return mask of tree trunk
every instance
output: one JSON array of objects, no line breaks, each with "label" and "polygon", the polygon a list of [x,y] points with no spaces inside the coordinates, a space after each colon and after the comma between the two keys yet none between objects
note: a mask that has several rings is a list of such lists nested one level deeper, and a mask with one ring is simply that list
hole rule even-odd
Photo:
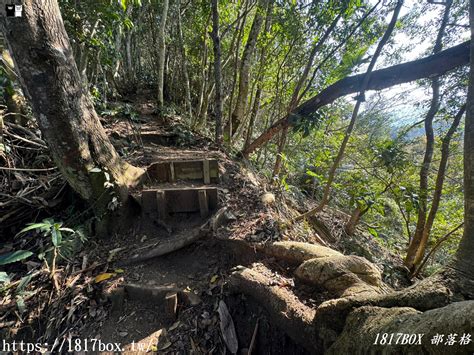
[{"label": "tree trunk", "polygon": [[[432,98],[429,111],[426,116],[424,124],[425,124],[426,146],[422,165],[420,171],[420,179],[419,202],[418,215],[416,229],[407,251],[407,255],[405,259],[405,265],[413,271],[416,263],[416,256],[419,251],[425,228],[427,214],[428,186],[429,171],[431,166],[434,148],[434,139],[433,121],[435,116],[439,109],[440,103],[440,81],[439,77],[435,77],[432,81]],[[442,49],[442,41],[449,18],[450,9],[452,4],[452,0],[447,0],[446,6],[442,22],[438,31],[437,37],[433,51],[433,55],[439,53]]]},{"label": "tree trunk", "polygon": [[222,92],[222,85],[221,62],[221,52],[219,32],[219,23],[218,0],[212,0],[212,15],[213,21],[212,34],[214,54],[214,66],[215,86],[216,90],[215,97],[215,137],[216,143],[220,146],[222,142],[222,113],[223,109]]},{"label": "tree trunk", "polygon": [[[251,108],[249,120],[247,128],[245,141],[244,144],[244,148],[250,144],[256,119],[260,108],[260,103],[263,90],[263,76],[265,68],[267,61],[267,53],[268,43],[266,43],[261,47],[260,57],[260,61],[259,68],[256,79],[257,87],[255,93],[253,102]],[[264,30],[265,35],[269,32],[272,22],[272,17],[274,2],[274,0],[269,0],[265,19]]]},{"label": "tree trunk", "polygon": [[260,82],[257,86],[257,87],[254,100],[251,111],[250,116],[246,137],[244,145],[244,151],[249,144],[250,144],[252,137],[254,124],[258,114],[260,108],[260,104],[262,92],[262,88]]},{"label": "tree trunk", "polygon": [[335,178],[337,169],[343,158],[345,150],[353,130],[361,104],[365,99],[365,93],[369,85],[369,82],[371,78],[372,71],[381,52],[391,35],[396,24],[400,10],[403,4],[403,0],[398,0],[398,1],[393,13],[392,18],[383,36],[378,45],[367,70],[364,77],[359,94],[357,97],[357,101],[353,111],[350,123],[346,130],[344,137],[337,155],[330,169],[327,182],[324,189],[323,197],[319,205],[305,213],[297,217],[295,221],[301,220],[322,210],[329,201],[332,184]]},{"label": "tree trunk", "polygon": [[[372,74],[366,90],[380,90],[400,84],[431,77],[440,76],[449,71],[469,63],[469,54],[470,40],[443,51],[437,54],[413,61],[374,71]],[[291,127],[294,123],[294,117],[300,117],[305,120],[310,120],[313,114],[320,108],[333,102],[339,98],[360,91],[365,74],[359,74],[342,79],[333,84],[299,106],[294,111],[294,115],[284,117],[273,124],[257,138],[253,141],[243,153],[244,156],[248,156],[258,148],[271,139],[282,130],[286,127]]]},{"label": "tree trunk", "polygon": [[470,52],[471,64],[469,74],[469,83],[466,110],[464,141],[464,196],[465,200],[464,209],[464,218],[465,222],[464,233],[457,251],[454,267],[462,273],[466,275],[469,280],[474,280],[474,183],[474,42],[471,41],[474,37],[474,0],[470,0],[470,21],[471,39]]},{"label": "tree trunk", "polygon": [[136,183],[143,172],[120,159],[110,142],[102,126],[86,91],[83,87],[80,75],[74,60],[72,50],[63,23],[58,5],[55,0],[24,0],[24,14],[22,18],[5,18],[1,20],[3,34],[6,38],[20,76],[20,81],[38,119],[38,123],[56,164],[72,188],[85,199],[91,202],[99,200],[105,194],[104,186],[97,186],[98,173],[105,177],[106,171],[114,183],[121,189],[122,197],[126,196],[127,187]]},{"label": "tree trunk", "polygon": [[348,222],[346,224],[344,228],[345,228],[345,232],[349,235],[353,235],[357,226],[360,221],[361,217],[369,210],[369,206],[363,209],[359,206],[357,206],[353,211]]},{"label": "tree trunk", "polygon": [[[294,89],[290,102],[287,109],[287,113],[289,116],[298,104],[301,98],[299,95],[302,88],[307,79],[315,58],[318,53],[321,49],[325,42],[336,26],[342,14],[338,14],[327,29],[322,37],[313,47],[310,53],[309,58],[302,74],[297,84]],[[277,154],[275,163],[273,171],[273,176],[278,177],[281,169],[282,155],[286,143],[288,128],[284,128],[281,133],[279,141]],[[342,9],[345,11],[345,8]]]},{"label": "tree trunk", "polygon": [[185,48],[184,44],[182,26],[180,5],[181,1],[178,0],[177,11],[177,22],[179,41],[180,50],[182,63],[181,62],[185,89],[185,100],[187,108],[187,112],[189,116],[189,121],[192,122],[192,104],[190,84]]},{"label": "tree trunk", "polygon": [[169,0],[163,0],[163,5],[159,27],[158,38],[158,66],[157,70],[158,78],[157,77],[158,85],[158,107],[161,113],[163,113],[164,99],[164,83],[165,61],[165,53],[166,55],[165,46],[165,34],[167,15],[168,14]]},{"label": "tree trunk", "polygon": [[194,122],[193,121],[193,126],[200,125],[202,119],[201,117],[203,113],[202,110],[205,97],[207,90],[208,79],[207,81],[208,73],[208,58],[207,35],[208,35],[207,30],[209,18],[206,22],[206,24],[203,35],[203,43],[201,67],[201,83],[198,102],[197,107],[198,108],[197,115]]},{"label": "tree trunk", "polygon": [[415,256],[414,265],[417,269],[423,259],[426,249],[432,228],[440,203],[442,192],[449,155],[449,149],[451,140],[459,125],[462,117],[465,111],[465,105],[459,111],[454,119],[452,124],[445,137],[443,138],[441,152],[441,157],[437,174],[435,186],[435,190],[433,193],[433,197],[431,207],[423,229],[418,249]]},{"label": "tree trunk", "polygon": [[8,50],[4,49],[2,44],[1,53],[1,60],[0,65],[6,78],[10,81],[12,91],[8,90],[4,90],[3,97],[5,101],[8,111],[11,116],[5,118],[5,121],[12,121],[23,126],[27,124],[28,118],[27,120],[28,106],[26,100],[18,86],[18,79],[15,70],[13,60]]},{"label": "tree trunk", "polygon": [[[232,114],[231,121],[231,126],[232,128],[229,137],[235,134],[244,116],[246,107],[247,106],[249,86],[249,75],[252,63],[252,58],[254,54],[258,37],[263,23],[265,10],[266,9],[268,0],[259,0],[256,11],[241,60],[239,75],[239,90],[236,102],[236,105]],[[226,127],[226,131],[230,131],[228,127]]]},{"label": "tree trunk", "polygon": [[[233,77],[228,108],[228,118],[227,123],[224,129],[224,137],[227,143],[231,146],[232,140],[231,134],[232,132],[232,110],[234,99],[235,90],[237,79],[238,70],[238,66],[239,60],[238,60],[240,49],[241,43],[241,39],[244,33],[245,25],[248,13],[247,9],[249,5],[249,1],[244,1],[245,5],[246,6],[242,5],[242,16],[239,11],[240,23],[236,31],[237,36],[236,37],[235,46]],[[231,57],[229,54],[229,59]],[[230,47],[233,48],[233,46]]]}]

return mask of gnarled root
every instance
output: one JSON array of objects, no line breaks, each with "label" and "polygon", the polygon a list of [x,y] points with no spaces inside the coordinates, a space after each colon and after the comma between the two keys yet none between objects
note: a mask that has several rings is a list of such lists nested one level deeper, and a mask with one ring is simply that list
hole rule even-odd
[{"label": "gnarled root", "polygon": [[[273,322],[292,338],[296,342],[302,345],[310,352],[316,352],[318,342],[315,337],[313,322],[315,311],[302,303],[297,298],[292,292],[278,285],[273,285],[270,277],[266,276],[264,272],[258,271],[254,269],[239,267],[238,270],[231,274],[229,285],[232,292],[245,294],[251,297],[267,310]],[[262,264],[258,268],[265,268]]]},{"label": "gnarled root", "polygon": [[310,259],[342,255],[341,253],[325,246],[301,242],[289,241],[282,241],[268,244],[257,245],[257,250],[263,253],[274,257],[278,259],[283,260],[292,264],[298,265]]},{"label": "gnarled root", "polygon": [[[354,311],[348,316],[344,330],[333,345],[329,348],[328,354],[365,354],[369,353],[412,354],[417,353],[444,354],[448,352],[453,354],[470,353],[474,350],[474,343],[461,345],[459,341],[463,334],[470,334],[474,326],[474,301],[465,301],[451,304],[445,307],[432,310],[422,313],[408,307],[387,308],[364,306]],[[432,344],[431,339],[438,334],[443,334],[445,338],[438,344]],[[447,346],[448,334],[457,334],[456,342]],[[385,333],[389,334],[381,344],[381,337]],[[388,344],[392,333],[394,335],[389,346]]]}]

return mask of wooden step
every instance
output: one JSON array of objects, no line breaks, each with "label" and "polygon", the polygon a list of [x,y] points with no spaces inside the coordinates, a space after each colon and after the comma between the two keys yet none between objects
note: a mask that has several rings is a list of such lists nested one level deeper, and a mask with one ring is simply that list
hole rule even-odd
[{"label": "wooden step", "polygon": [[152,182],[161,183],[171,182],[172,183],[180,180],[195,181],[201,181],[205,184],[216,183],[218,182],[218,163],[216,159],[198,159],[194,160],[181,160],[157,162],[150,165],[147,170],[148,175]]},{"label": "wooden step", "polygon": [[211,187],[206,186],[202,187],[183,187],[156,189],[148,189],[142,191],[141,201],[143,214],[151,217],[155,216],[164,220],[168,218],[171,213],[187,213],[200,212],[202,218],[208,217],[210,211],[216,210],[218,205],[218,191],[216,187]]}]

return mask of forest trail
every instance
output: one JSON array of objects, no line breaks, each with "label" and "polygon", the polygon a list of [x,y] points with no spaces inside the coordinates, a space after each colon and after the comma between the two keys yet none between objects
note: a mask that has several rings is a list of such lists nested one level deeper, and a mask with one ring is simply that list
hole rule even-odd
[{"label": "forest trail", "polygon": [[[212,238],[203,238],[213,234],[218,225],[237,217],[220,207],[229,205],[229,191],[236,187],[229,174],[235,167],[223,154],[211,146],[206,146],[207,140],[188,135],[188,130],[175,130],[175,123],[163,122],[150,110],[151,104],[137,104],[141,130],[138,132],[127,126],[127,122],[117,122],[106,128],[116,146],[134,141],[143,145],[136,150],[142,154],[131,154],[133,164],[147,168],[146,181],[131,194],[141,213],[136,215],[130,229],[100,242],[100,253],[112,255],[116,253],[114,270],[119,270],[114,279],[104,282],[104,292],[112,301],[112,306],[106,318],[98,323],[92,322],[79,338],[96,338],[105,343],[120,343],[128,351],[186,351],[190,349],[200,352],[223,353],[226,346],[222,341],[219,318],[216,312],[219,301],[234,302],[223,288],[234,268],[245,261],[235,247]],[[275,353],[284,353],[287,348],[300,349],[287,336],[268,322],[261,321],[261,327],[273,330],[259,342],[262,349],[274,348]],[[234,320],[239,327],[239,338],[250,344],[256,321],[262,315],[246,306],[238,310],[244,318]],[[259,204],[259,196],[253,192],[246,197]],[[237,196],[237,203],[242,203],[251,209],[250,205]],[[231,313],[235,315],[237,310],[229,306]],[[271,339],[276,333],[278,340]],[[167,253],[174,248],[179,250]]]},{"label": "forest trail", "polygon": [[[106,127],[115,145],[138,143],[135,151],[129,152],[130,162],[146,169],[146,177],[142,185],[132,192],[136,212],[129,227],[99,242],[99,255],[109,255],[108,273],[114,276],[102,283],[104,295],[113,302],[105,319],[90,324],[80,337],[101,339],[103,343],[120,343],[126,349],[134,352],[140,349],[170,351],[224,352],[238,342],[240,350],[254,347],[255,352],[271,350],[274,354],[303,353],[313,346],[305,335],[313,326],[304,323],[313,316],[315,307],[343,292],[347,295],[370,293],[385,293],[389,286],[382,287],[381,271],[364,258],[346,256],[335,250],[322,246],[319,241],[330,247],[337,239],[327,240],[338,226],[327,228],[323,239],[311,228],[296,226],[283,228],[275,221],[290,220],[296,212],[284,202],[267,201],[262,197],[268,188],[265,183],[242,165],[213,147],[209,140],[189,131],[175,119],[164,122],[152,113],[141,111],[138,107],[141,130],[130,133],[133,122],[116,121]],[[292,313],[306,315],[282,325],[272,301],[265,307],[265,297],[278,300],[282,296]],[[318,271],[295,268],[306,259],[309,268],[322,267],[316,262],[321,255],[329,264],[321,265],[325,270],[320,276],[327,279],[328,284],[305,277]],[[222,300],[228,309],[236,330],[226,335],[221,334],[222,319],[218,312]],[[250,281],[254,276],[270,287],[265,291],[276,295],[251,294],[259,288]],[[251,342],[255,330],[259,340]],[[351,247],[341,247],[349,253]],[[310,243],[290,242],[304,240]]]}]

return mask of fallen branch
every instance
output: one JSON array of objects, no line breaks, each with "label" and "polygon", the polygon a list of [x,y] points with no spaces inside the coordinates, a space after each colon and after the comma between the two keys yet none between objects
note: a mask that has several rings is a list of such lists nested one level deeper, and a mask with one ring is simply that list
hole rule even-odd
[{"label": "fallen branch", "polygon": [[[417,80],[424,78],[429,78],[442,75],[451,70],[469,64],[469,54],[470,40],[458,45],[427,57],[374,71],[368,84],[367,90],[381,90],[392,86]],[[305,121],[310,121],[313,114],[320,108],[333,102],[339,98],[354,93],[359,92],[364,78],[365,74],[360,74],[341,79],[304,103],[295,109],[292,114],[284,117],[272,125],[257,138],[242,152],[243,156],[247,157],[254,151],[272,138],[282,130],[291,126],[301,120]]]},{"label": "fallen branch", "polygon": [[57,170],[57,167],[47,168],[41,168],[37,169],[33,168],[16,168],[0,167],[0,170],[12,171],[16,171],[33,172],[41,172],[52,171]]},{"label": "fallen branch", "polygon": [[125,261],[120,263],[120,265],[124,266],[145,261],[157,257],[162,256],[183,248],[186,246],[191,244],[201,238],[207,234],[207,228],[208,223],[206,223],[198,228],[196,228],[190,231],[185,231],[161,242],[150,250],[141,254],[135,254],[129,259]]}]

